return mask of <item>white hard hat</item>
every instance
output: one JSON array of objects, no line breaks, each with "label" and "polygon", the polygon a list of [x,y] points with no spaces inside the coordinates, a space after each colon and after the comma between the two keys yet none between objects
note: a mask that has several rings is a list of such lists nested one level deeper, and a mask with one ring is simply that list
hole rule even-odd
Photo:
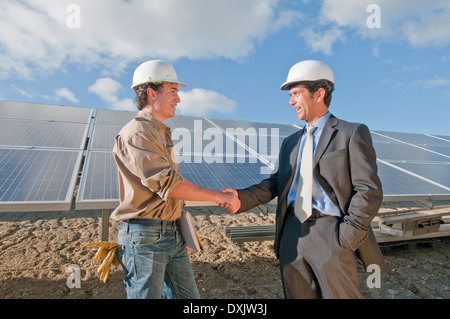
[{"label": "white hard hat", "polygon": [[175,83],[182,87],[186,87],[187,85],[178,81],[176,73],[172,65],[164,61],[160,60],[151,60],[143,63],[138,66],[135,71],[133,77],[133,82],[131,88],[135,88],[138,85],[151,82],[156,83]]},{"label": "white hard hat", "polygon": [[320,61],[312,60],[306,60],[299,62],[290,68],[286,82],[281,85],[280,90],[287,90],[294,83],[298,82],[307,81],[328,80],[334,84],[334,78],[333,73],[330,67],[324,63]]}]

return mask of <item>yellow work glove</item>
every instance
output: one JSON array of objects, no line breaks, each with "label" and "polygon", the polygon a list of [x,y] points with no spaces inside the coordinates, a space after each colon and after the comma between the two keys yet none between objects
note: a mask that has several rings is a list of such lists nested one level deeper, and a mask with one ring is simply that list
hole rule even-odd
[{"label": "yellow work glove", "polygon": [[98,267],[97,272],[99,273],[101,272],[100,278],[105,284],[110,272],[111,263],[116,266],[119,266],[119,260],[117,255],[116,250],[120,245],[116,243],[104,242],[97,242],[95,243],[90,243],[86,244],[86,247],[100,247],[93,259],[94,264],[96,264],[100,261],[103,261],[101,265]]}]

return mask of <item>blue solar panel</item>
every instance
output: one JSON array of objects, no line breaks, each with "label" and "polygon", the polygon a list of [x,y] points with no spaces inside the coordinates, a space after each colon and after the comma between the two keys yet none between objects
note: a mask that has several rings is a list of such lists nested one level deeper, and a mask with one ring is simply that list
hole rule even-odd
[{"label": "blue solar panel", "polygon": [[72,199],[77,177],[82,154],[80,151],[21,149],[0,149],[0,211],[6,212],[23,211],[62,210],[70,210]]},{"label": "blue solar panel", "polygon": [[69,149],[84,149],[86,138],[89,126],[83,123],[50,122],[42,121],[0,118],[0,146],[23,147],[37,147],[46,148]]},{"label": "blue solar panel", "polygon": [[137,110],[135,112],[131,111],[123,111],[107,109],[98,108],[95,113],[95,125],[99,125],[120,126],[121,128],[123,126],[136,116]]},{"label": "blue solar panel", "polygon": [[76,201],[76,209],[111,209],[117,207],[119,198],[118,183],[118,177],[117,168],[113,156],[111,152],[93,151],[89,151],[87,155],[82,173],[82,177]]},{"label": "blue solar panel", "polygon": [[403,162],[395,163],[394,165],[410,172],[416,175],[424,178],[438,185],[445,187],[447,191],[450,191],[450,167],[449,163],[419,163]]},{"label": "blue solar panel", "polygon": [[[400,158],[409,160],[416,159],[435,161],[450,161],[450,141],[444,139],[422,134],[403,133],[395,132],[386,132],[374,131],[372,134],[374,145],[379,152],[376,154],[381,158],[392,158],[392,153],[396,159]],[[433,158],[427,158],[423,159],[423,156],[427,156],[427,154],[434,154]]]},{"label": "blue solar panel", "polygon": [[70,210],[87,137],[93,109],[87,108],[0,101],[0,211],[39,211]]},{"label": "blue solar panel", "polygon": [[385,200],[393,200],[398,199],[405,200],[408,198],[412,200],[419,198],[427,199],[430,195],[449,195],[450,191],[448,190],[428,182],[413,174],[409,174],[398,169],[393,166],[378,162],[378,173],[382,183]]},{"label": "blue solar panel", "polygon": [[90,108],[65,106],[41,104],[17,102],[0,101],[0,117],[9,118],[22,119],[67,122],[90,123],[93,110]]}]

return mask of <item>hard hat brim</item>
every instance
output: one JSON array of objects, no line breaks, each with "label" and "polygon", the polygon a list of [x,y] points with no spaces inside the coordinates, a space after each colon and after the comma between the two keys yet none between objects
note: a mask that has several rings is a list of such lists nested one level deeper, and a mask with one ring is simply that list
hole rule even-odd
[{"label": "hard hat brim", "polygon": [[138,86],[143,84],[150,83],[161,84],[168,83],[172,83],[176,84],[180,87],[187,87],[187,84],[181,82],[173,81],[155,80],[151,80],[149,81],[144,82],[140,83],[134,84],[130,87],[133,89]]},{"label": "hard hat brim", "polygon": [[300,83],[302,81],[290,81],[283,83],[280,88],[282,90],[289,90],[292,85],[292,84],[296,83]]},{"label": "hard hat brim", "polygon": [[282,84],[280,88],[282,90],[288,90],[295,84],[299,85],[306,82],[312,82],[322,80],[326,80],[330,82],[334,85],[334,82],[329,80],[330,79],[325,79],[309,80],[309,81],[302,79],[297,79],[299,80],[294,80],[288,81]]}]

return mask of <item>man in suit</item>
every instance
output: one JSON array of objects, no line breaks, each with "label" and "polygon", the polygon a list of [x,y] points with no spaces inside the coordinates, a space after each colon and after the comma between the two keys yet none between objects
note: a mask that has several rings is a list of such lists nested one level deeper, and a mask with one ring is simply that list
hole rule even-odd
[{"label": "man in suit", "polygon": [[[240,208],[227,206],[231,212],[245,211],[278,197],[278,203],[276,213],[276,233],[274,247],[276,255],[279,260],[285,298],[363,298],[361,293],[357,268],[358,264],[365,269],[372,264],[378,265],[380,271],[385,271],[384,261],[370,225],[382,202],[382,186],[377,174],[376,156],[368,128],[364,124],[352,123],[337,118],[328,111],[334,86],[334,78],[332,70],[321,61],[306,60],[296,64],[290,69],[287,80],[280,89],[290,91],[290,103],[294,108],[298,120],[307,121],[305,128],[287,137],[282,143],[276,168],[270,177],[255,185],[237,191],[241,204]],[[302,165],[307,166],[301,158],[306,141],[307,126],[314,126],[311,159],[314,178],[310,178],[312,186],[305,186],[301,172]],[[301,217],[297,211],[303,211],[300,192],[309,190],[309,216]],[[223,192],[237,192],[226,188]]]}]

